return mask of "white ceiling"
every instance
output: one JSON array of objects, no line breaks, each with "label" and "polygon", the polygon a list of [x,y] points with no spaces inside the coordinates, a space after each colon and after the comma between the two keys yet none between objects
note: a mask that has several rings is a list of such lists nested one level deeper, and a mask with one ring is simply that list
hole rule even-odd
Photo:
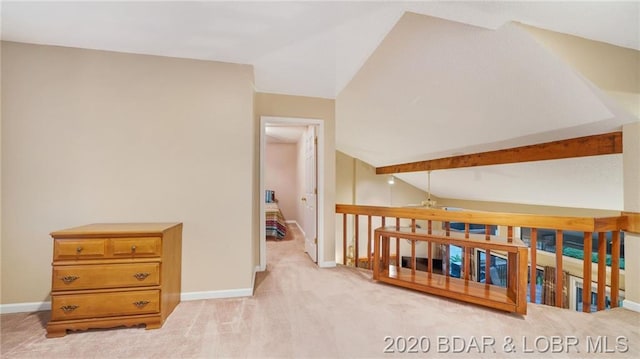
[{"label": "white ceiling", "polygon": [[334,98],[341,91],[405,11],[420,13],[494,29],[514,21],[640,50],[640,35],[639,31],[640,3],[636,2],[433,2],[329,2],[240,2],[211,1],[207,2],[127,2],[123,1],[101,2],[22,2],[2,1],[2,39],[23,42],[220,61],[254,65],[257,91]]},{"label": "white ceiling", "polygon": [[[594,86],[551,56],[538,51],[511,21],[640,50],[640,2],[490,2],[486,1],[454,2],[62,2],[1,2],[2,40],[250,64],[254,66],[256,91],[331,98],[337,98],[337,149],[377,166],[514,146],[607,131],[623,123],[621,112]],[[432,175],[432,191],[436,196],[607,209],[622,209],[622,156],[603,156],[595,158],[544,162],[436,172]],[[448,19],[440,24],[448,29],[444,37],[431,36],[425,53],[405,57],[393,66],[415,67],[417,75],[401,79],[402,89],[391,93],[387,87],[394,74],[369,68],[384,40],[406,11]],[[405,174],[402,178],[419,187],[425,188],[424,174]],[[445,136],[428,136],[435,132],[460,136],[457,142]],[[365,110],[351,110],[345,103],[364,104]],[[368,121],[366,136],[354,136],[362,132],[362,121]],[[359,95],[347,90],[362,85]],[[521,78],[515,83],[513,73]],[[483,32],[477,27],[494,30]]]}]

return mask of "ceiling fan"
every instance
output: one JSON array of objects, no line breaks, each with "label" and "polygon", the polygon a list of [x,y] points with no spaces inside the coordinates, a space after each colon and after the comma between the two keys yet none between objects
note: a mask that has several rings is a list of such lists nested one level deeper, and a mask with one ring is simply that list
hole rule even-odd
[{"label": "ceiling fan", "polygon": [[430,186],[431,178],[431,171],[427,171],[428,178],[427,195],[427,199],[422,201],[421,205],[428,208],[435,208],[437,203],[438,202],[432,199],[431,198]]}]

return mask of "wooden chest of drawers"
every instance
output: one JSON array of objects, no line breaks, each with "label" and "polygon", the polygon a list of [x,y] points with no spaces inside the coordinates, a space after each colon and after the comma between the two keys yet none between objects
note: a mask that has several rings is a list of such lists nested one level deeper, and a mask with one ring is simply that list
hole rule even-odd
[{"label": "wooden chest of drawers", "polygon": [[160,328],[166,319],[180,301],[181,287],[181,257],[182,223],[115,223],[111,224],[94,224],[62,230],[51,233],[54,243],[52,270],[51,319],[47,326],[47,337],[58,337],[66,335],[66,330],[83,330],[91,328],[104,328],[145,324],[147,329]]}]

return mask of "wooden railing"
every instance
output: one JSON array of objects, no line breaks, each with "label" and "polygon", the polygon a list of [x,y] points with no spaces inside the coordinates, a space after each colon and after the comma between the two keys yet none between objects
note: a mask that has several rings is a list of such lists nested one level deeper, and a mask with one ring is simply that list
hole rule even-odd
[{"label": "wooden railing", "polygon": [[[464,236],[460,233],[450,233],[445,236],[445,231],[430,231],[418,230],[415,225],[407,228],[381,227],[374,231],[373,279],[395,285],[507,311],[526,314],[527,310],[526,296],[527,288],[527,248],[523,241],[510,239],[500,240],[494,236],[470,236],[469,226],[466,226]],[[489,275],[485,277],[485,285],[472,280],[470,258],[475,249],[484,250],[488,255],[494,250],[506,253],[508,259],[506,289],[491,284]],[[426,274],[417,274],[416,247],[417,242],[426,243],[429,250],[435,245],[447,246],[452,245],[459,246],[463,251],[463,255],[460,278],[451,278],[449,270],[451,263],[445,256],[443,271],[434,271],[433,260],[427,260]],[[411,243],[411,259],[407,269],[399,264],[391,265],[390,244],[391,238],[407,240]]]},{"label": "wooden railing", "polygon": [[[621,285],[620,257],[621,239],[621,230],[633,227],[628,219],[636,214],[623,213],[619,216],[603,218],[552,216],[472,211],[454,211],[438,209],[366,206],[337,204],[336,213],[342,216],[342,263],[372,269],[374,246],[373,234],[377,228],[386,227],[400,231],[400,227],[411,228],[414,233],[417,226],[430,235],[437,229],[442,231],[445,238],[451,236],[451,223],[464,223],[464,239],[478,235],[470,234],[470,226],[484,225],[484,233],[480,234],[490,243],[493,237],[490,233],[492,226],[500,226],[503,230],[498,236],[512,243],[515,230],[526,228],[530,233],[528,264],[530,277],[529,292],[530,302],[536,302],[536,282],[538,266],[543,262],[546,266],[555,267],[553,293],[561,294],[567,285],[564,277],[565,263],[574,273],[580,260],[569,258],[563,255],[563,234],[568,231],[577,231],[583,233],[584,252],[580,275],[583,281],[582,302],[582,311],[591,312],[592,282],[596,282],[597,310],[605,309],[607,283],[610,289],[610,307],[617,307]],[[555,253],[550,253],[539,250],[537,240],[538,230],[547,230],[552,229],[555,234]],[[482,245],[485,255],[485,270],[486,284],[490,283],[489,273],[492,254],[501,255],[501,250],[493,251]],[[386,253],[395,261],[394,265],[400,269],[402,258],[400,236],[395,238],[395,254]],[[464,272],[464,280],[469,280],[468,274],[471,270],[469,261],[471,250],[465,246]],[[598,242],[597,253],[597,263],[591,263],[593,233],[597,233]],[[431,242],[427,249],[428,266],[427,271],[431,273],[434,256]],[[410,254],[410,267],[415,270],[416,260],[415,243],[412,243]],[[445,245],[442,259],[447,269],[445,275],[449,276],[448,250],[449,246]],[[555,295],[552,305],[564,308],[563,295]],[[607,238],[610,238],[610,267],[606,262]],[[364,229],[360,222],[366,219],[366,234],[362,236]],[[352,249],[353,255],[350,259],[348,249]],[[423,222],[421,227],[417,222]],[[548,257],[552,257],[551,264]]]}]

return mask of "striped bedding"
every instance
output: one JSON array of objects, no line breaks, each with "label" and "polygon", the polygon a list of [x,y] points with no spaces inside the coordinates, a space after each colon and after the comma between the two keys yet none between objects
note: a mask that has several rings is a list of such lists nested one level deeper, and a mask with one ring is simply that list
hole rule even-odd
[{"label": "striped bedding", "polygon": [[287,229],[284,216],[282,214],[277,204],[278,203],[265,203],[266,227],[266,237],[275,237],[278,241],[284,238],[286,234]]}]

